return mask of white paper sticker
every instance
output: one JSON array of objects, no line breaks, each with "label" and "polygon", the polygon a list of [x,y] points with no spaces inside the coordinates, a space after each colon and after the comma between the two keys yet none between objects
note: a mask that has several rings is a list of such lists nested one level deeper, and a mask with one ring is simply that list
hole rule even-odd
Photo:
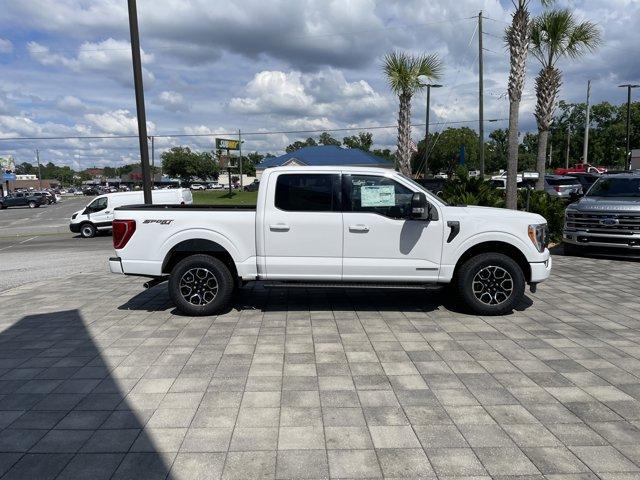
[{"label": "white paper sticker", "polygon": [[380,186],[361,186],[361,207],[386,207],[395,205],[395,190],[393,185],[384,185]]}]

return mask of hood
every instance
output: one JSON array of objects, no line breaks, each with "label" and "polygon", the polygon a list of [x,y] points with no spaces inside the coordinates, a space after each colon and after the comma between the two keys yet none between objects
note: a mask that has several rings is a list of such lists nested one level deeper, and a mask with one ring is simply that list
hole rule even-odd
[{"label": "hood", "polygon": [[461,209],[465,214],[474,218],[480,218],[510,220],[519,220],[524,223],[533,224],[547,223],[546,219],[538,214],[503,208],[498,208],[478,206],[474,206],[454,207],[450,206],[444,208],[450,208],[452,213],[460,213]]},{"label": "hood", "polygon": [[596,197],[588,196],[583,198],[567,207],[574,210],[599,212],[600,211],[629,211],[640,212],[640,197]]}]

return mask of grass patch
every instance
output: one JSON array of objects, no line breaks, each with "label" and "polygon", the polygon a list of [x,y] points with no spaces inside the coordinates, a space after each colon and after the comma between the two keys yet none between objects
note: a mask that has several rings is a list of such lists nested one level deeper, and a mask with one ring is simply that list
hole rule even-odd
[{"label": "grass patch", "polygon": [[235,190],[230,194],[228,190],[220,190],[216,191],[193,191],[193,204],[224,205],[256,205],[258,191],[250,192]]}]

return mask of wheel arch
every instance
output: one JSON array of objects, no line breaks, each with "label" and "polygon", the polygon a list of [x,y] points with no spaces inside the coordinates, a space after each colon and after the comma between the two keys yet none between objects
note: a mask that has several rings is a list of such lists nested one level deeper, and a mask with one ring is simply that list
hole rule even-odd
[{"label": "wheel arch", "polygon": [[234,260],[230,253],[223,246],[216,242],[208,239],[200,238],[182,240],[171,248],[165,256],[161,270],[163,274],[169,274],[178,262],[191,255],[200,254],[208,255],[219,259],[228,267],[234,279],[238,278],[237,268]]},{"label": "wheel arch", "polygon": [[499,253],[507,256],[513,259],[520,267],[527,282],[531,280],[531,268],[527,259],[520,249],[510,243],[499,241],[485,241],[472,246],[463,253],[458,259],[455,265],[453,276],[455,278],[461,266],[468,260],[473,257],[483,253]]}]

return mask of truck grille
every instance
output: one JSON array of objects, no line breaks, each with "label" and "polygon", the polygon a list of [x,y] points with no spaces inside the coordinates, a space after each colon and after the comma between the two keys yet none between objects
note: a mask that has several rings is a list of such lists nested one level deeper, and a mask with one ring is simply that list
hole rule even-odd
[{"label": "truck grille", "polygon": [[571,230],[582,230],[595,233],[601,233],[627,235],[640,234],[640,213],[585,213],[568,211],[566,215],[565,228]]}]

